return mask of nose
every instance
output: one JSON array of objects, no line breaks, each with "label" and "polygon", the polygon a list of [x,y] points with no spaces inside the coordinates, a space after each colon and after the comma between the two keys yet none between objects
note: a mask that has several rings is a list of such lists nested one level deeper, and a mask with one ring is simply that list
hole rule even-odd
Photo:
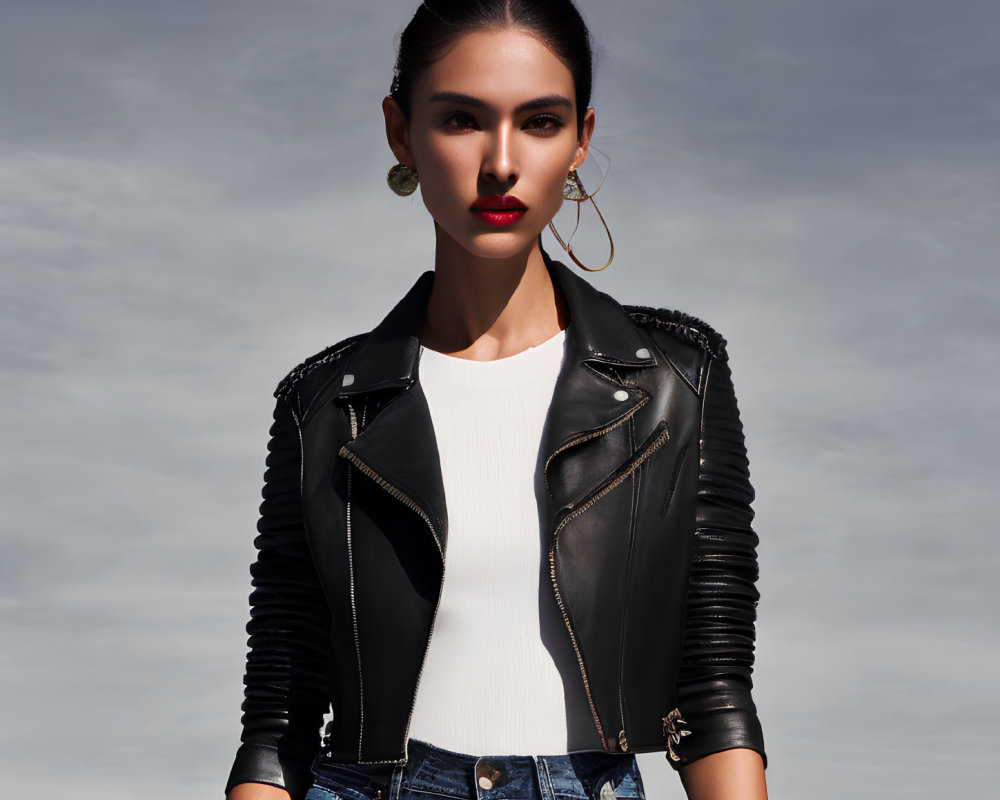
[{"label": "nose", "polygon": [[489,138],[484,152],[481,171],[483,179],[488,182],[502,185],[508,187],[516,182],[518,177],[518,170],[513,132],[511,126],[502,125],[497,127]]}]

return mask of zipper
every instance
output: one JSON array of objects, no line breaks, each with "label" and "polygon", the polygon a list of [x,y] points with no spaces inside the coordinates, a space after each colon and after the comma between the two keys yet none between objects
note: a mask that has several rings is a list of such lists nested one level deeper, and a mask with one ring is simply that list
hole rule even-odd
[{"label": "zipper", "polygon": [[[572,509],[560,521],[553,533],[553,542],[549,550],[549,569],[556,600],[568,632],[581,674],[589,707],[602,743],[603,748],[607,751],[607,741],[594,702],[587,673],[577,639],[560,591],[556,575],[555,559],[558,547],[558,536],[568,523],[582,514],[607,494],[623,482],[669,439],[669,429],[664,421],[658,427],[653,440],[640,455],[634,458],[628,469],[600,488],[577,507]],[[601,432],[607,432],[624,423],[626,417]],[[597,433],[580,437],[573,442],[580,442],[601,434]],[[557,453],[571,446],[566,443]],[[546,464],[546,468],[551,460],[551,455]]]},{"label": "zipper", "polygon": [[[352,470],[348,468],[347,479],[346,520],[346,534],[349,565],[349,584],[354,642],[357,662],[359,685],[359,704],[360,728],[358,742],[358,761],[361,762],[364,730],[364,688],[355,588],[355,570],[353,550],[351,502],[352,490]],[[353,405],[348,405],[352,441],[358,435],[358,424],[356,412]]]},{"label": "zipper", "polygon": [[[420,517],[428,527],[435,543],[441,560],[442,570],[441,586],[443,587],[445,562],[445,555],[436,528],[428,515],[417,503],[359,459],[356,455],[345,446],[340,449],[339,454],[391,496]],[[425,662],[435,624],[441,596],[440,588],[432,614],[430,629],[418,673],[416,685],[408,714],[403,744],[404,754],[403,764],[408,763],[408,753],[409,729]]]},{"label": "zipper", "polygon": [[593,699],[588,678],[577,640],[558,586],[556,575],[555,557],[558,543],[555,539],[549,550],[549,570],[556,601],[569,634],[573,648],[582,677],[589,707],[591,712],[599,735],[601,739],[603,749],[607,751],[607,743]]},{"label": "zipper", "polygon": [[361,460],[345,446],[337,454],[347,460],[389,494],[423,519],[431,532],[443,562],[444,554],[437,532],[430,518],[423,509],[404,493],[391,484]]},{"label": "zipper", "polygon": [[[619,672],[618,695],[621,726],[618,736],[619,747],[624,752],[628,752],[629,748],[626,730],[626,721],[624,705],[624,648],[627,619],[628,588],[630,583],[633,551],[634,547],[638,500],[637,496],[638,490],[636,483],[633,481],[628,542],[626,554],[625,594],[623,601],[619,645]],[[630,420],[629,430],[630,444],[634,449],[634,426]],[[641,470],[641,465],[636,471]]]},{"label": "zipper", "polygon": [[586,433],[568,440],[558,447],[547,459],[543,469],[543,473],[547,490],[551,496],[551,489],[548,477],[548,469],[552,460],[567,449],[607,433],[621,426],[633,416],[644,405],[648,402],[648,398],[644,398],[627,413],[607,427]]}]

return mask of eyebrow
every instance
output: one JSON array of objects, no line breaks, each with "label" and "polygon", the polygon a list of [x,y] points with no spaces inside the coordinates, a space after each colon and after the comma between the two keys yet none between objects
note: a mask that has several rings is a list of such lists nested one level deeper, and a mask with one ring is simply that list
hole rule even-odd
[{"label": "eyebrow", "polygon": [[[544,108],[549,108],[555,106],[572,108],[572,103],[570,99],[561,95],[550,95],[533,99],[520,104],[515,109],[515,113]],[[429,102],[445,102],[458,104],[481,109],[487,108],[488,104],[479,98],[455,92],[439,92],[430,96]]]}]

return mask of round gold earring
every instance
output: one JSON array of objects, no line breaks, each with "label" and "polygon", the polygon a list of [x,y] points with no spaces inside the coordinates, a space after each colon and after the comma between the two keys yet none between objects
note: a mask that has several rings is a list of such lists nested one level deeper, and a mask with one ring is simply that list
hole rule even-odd
[{"label": "round gold earring", "polygon": [[587,193],[574,165],[569,171],[563,190],[564,197],[577,203],[576,220],[573,235],[579,227],[582,203],[589,200],[595,209],[608,237],[610,250],[609,258],[603,266],[595,268],[589,267],[582,263],[573,252],[571,242],[573,234],[569,237],[569,241],[564,241],[558,232],[552,220],[548,226],[557,241],[574,263],[584,270],[594,272],[603,270],[612,263],[614,256],[614,242],[607,224],[594,199],[595,192],[591,194]]},{"label": "round gold earring", "polygon": [[408,196],[413,194],[417,189],[419,182],[419,178],[415,170],[401,163],[399,163],[390,168],[387,174],[386,179],[389,188],[396,194],[400,196]]}]

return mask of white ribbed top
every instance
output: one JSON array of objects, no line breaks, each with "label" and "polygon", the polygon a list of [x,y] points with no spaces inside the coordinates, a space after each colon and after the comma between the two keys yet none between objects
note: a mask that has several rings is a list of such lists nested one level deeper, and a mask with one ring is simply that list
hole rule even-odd
[{"label": "white ribbed top", "polygon": [[[567,730],[562,680],[540,637],[539,602],[541,543],[534,480],[542,429],[563,355],[565,333],[561,332],[546,342],[510,357],[486,362],[458,358],[422,348],[418,376],[428,403],[439,450],[448,517],[447,549],[442,593],[408,735],[450,750],[473,754],[555,754],[567,752]],[[547,580],[541,590],[552,592]]]}]

